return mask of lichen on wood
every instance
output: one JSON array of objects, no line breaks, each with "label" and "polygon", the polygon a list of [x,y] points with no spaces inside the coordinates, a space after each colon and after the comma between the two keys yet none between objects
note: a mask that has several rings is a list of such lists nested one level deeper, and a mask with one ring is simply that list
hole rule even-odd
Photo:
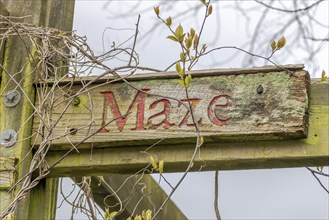
[{"label": "lichen on wood", "polygon": [[[263,71],[259,68],[257,72],[253,71],[240,73],[229,70],[220,70],[216,76],[215,70],[193,73],[193,82],[188,89],[189,99],[186,98],[184,88],[179,85],[176,79],[160,77],[154,74],[149,79],[145,78],[130,82],[134,88],[123,82],[101,85],[97,81],[91,85],[87,92],[79,94],[79,102],[70,106],[63,116],[62,111],[70,100],[66,98],[68,94],[77,94],[82,88],[77,82],[72,86],[56,91],[56,102],[51,104],[55,107],[52,112],[53,120],[60,120],[53,132],[52,149],[64,148],[83,141],[78,148],[99,147],[107,147],[111,146],[149,144],[160,138],[165,138],[162,144],[175,143],[193,143],[195,139],[195,130],[190,113],[186,107],[189,101],[193,107],[193,113],[202,135],[210,141],[272,140],[281,139],[302,138],[307,135],[307,119],[308,103],[307,90],[309,82],[309,76],[307,72],[299,69],[291,71],[281,70]],[[40,126],[40,121],[35,117],[34,131]],[[73,129],[75,131],[73,136],[69,131]],[[95,134],[91,139],[87,136],[91,134]],[[40,138],[36,137],[36,142],[40,143]]]}]

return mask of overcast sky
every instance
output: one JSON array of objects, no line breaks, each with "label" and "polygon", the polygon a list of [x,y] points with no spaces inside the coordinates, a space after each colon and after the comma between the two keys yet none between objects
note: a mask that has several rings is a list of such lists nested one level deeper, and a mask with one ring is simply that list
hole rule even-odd
[{"label": "overcast sky", "polygon": [[[252,170],[244,171],[225,171],[219,173],[219,209],[223,219],[329,219],[329,197],[312,176],[305,168],[293,169]],[[169,34],[163,28],[158,28],[148,39],[148,31],[153,28],[153,23],[157,22],[152,9],[146,10],[146,8],[162,4],[156,1],[143,1],[140,6],[137,1],[114,1],[104,7],[105,1],[76,1],[74,28],[79,35],[86,35],[91,46],[96,52],[101,53],[109,49],[113,41],[118,44],[134,34],[135,25],[138,13],[141,14],[139,41],[136,49],[140,54],[141,65],[163,69],[177,59],[178,49],[175,44],[164,38]],[[214,190],[214,172],[196,172],[188,175],[184,182],[173,196],[173,200],[189,219],[215,219],[215,213],[213,208]],[[261,13],[256,10],[250,14],[252,19],[248,21],[230,7],[235,5],[229,1],[225,1],[213,7],[220,7],[219,15],[215,15],[210,18],[205,31],[204,42],[210,42],[213,46],[230,45],[243,46],[250,36],[245,29],[246,25],[255,25]],[[206,60],[202,60],[198,68],[210,68],[243,67],[245,55],[235,54],[231,51],[224,51],[215,55]],[[320,77],[320,70],[325,69],[328,73],[328,42],[317,58],[319,71],[311,73],[312,77]],[[307,69],[311,70],[316,69],[314,63],[309,63],[297,56],[287,56],[288,52],[283,50],[279,52],[286,57],[282,64],[295,63],[305,63]],[[184,26],[200,26],[199,15],[191,13],[189,19],[181,20],[174,20],[175,24],[179,21]],[[315,15],[328,26],[328,2],[324,2]],[[195,1],[183,1],[169,12],[160,12],[168,14],[177,13],[194,4]],[[57,219],[69,219],[70,207],[63,207],[57,213]],[[165,174],[174,184],[182,174]],[[263,65],[264,61],[257,61],[258,65]],[[324,179],[325,185],[329,185],[328,179]],[[270,45],[259,45],[260,49]],[[164,189],[168,192],[169,188],[164,185]],[[255,4],[251,1],[243,4]],[[218,19],[222,21],[218,28]],[[119,66],[119,61],[112,63]],[[290,33],[282,33],[287,37]],[[230,60],[224,61],[233,55]],[[118,16],[124,13],[124,17]],[[80,214],[77,218],[83,218]],[[286,44],[289,44],[289,37]],[[70,185],[67,181],[66,186]]]}]

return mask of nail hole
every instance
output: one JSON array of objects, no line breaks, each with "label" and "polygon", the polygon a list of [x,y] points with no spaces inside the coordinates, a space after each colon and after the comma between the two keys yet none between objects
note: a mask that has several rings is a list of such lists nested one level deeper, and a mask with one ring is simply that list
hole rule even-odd
[{"label": "nail hole", "polygon": [[77,133],[77,129],[75,128],[71,128],[70,131],[70,135],[75,135]]},{"label": "nail hole", "polygon": [[256,88],[258,89],[256,90],[258,94],[262,94],[264,89],[263,89],[262,85],[260,85]]},{"label": "nail hole", "polygon": [[317,134],[315,134],[314,137],[317,137]]}]

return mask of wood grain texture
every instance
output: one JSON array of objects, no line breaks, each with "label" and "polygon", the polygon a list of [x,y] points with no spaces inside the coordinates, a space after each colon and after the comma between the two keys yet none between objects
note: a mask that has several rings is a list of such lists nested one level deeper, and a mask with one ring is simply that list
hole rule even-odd
[{"label": "wood grain texture", "polygon": [[[2,23],[0,25],[0,65],[2,65],[3,64],[4,52],[6,40],[3,36],[3,34],[5,31],[6,24]],[[8,16],[9,14],[2,2],[0,2],[0,15],[3,16]],[[1,81],[1,67],[0,69],[0,83]]]},{"label": "wood grain texture", "polygon": [[30,194],[29,210],[29,214],[28,219],[39,220],[43,220],[47,219],[51,220],[56,219],[57,200],[58,190],[58,178],[48,178],[41,180],[37,187],[33,188]]},{"label": "wood grain texture", "polygon": [[[216,76],[214,69],[209,76],[207,71],[194,77],[188,92],[190,101],[193,107],[196,122],[198,122],[201,133],[209,142],[222,141],[267,140],[299,138],[307,136],[307,121],[308,103],[307,90],[309,82],[308,72],[302,70],[292,71],[274,71],[268,67],[267,71],[263,72],[246,71],[240,74],[236,71],[230,70],[226,73],[222,69]],[[52,149],[64,149],[71,148],[71,144],[76,144],[87,138],[92,134],[98,133],[78,146],[81,149],[93,147],[98,148],[116,146],[140,145],[151,144],[160,139],[165,138],[160,144],[179,143],[195,143],[195,130],[191,116],[184,104],[188,105],[187,99],[184,88],[177,83],[177,79],[159,79],[152,77],[139,81],[130,82],[138,91],[125,83],[114,83],[107,85],[92,84],[88,92],[80,94],[78,98],[78,105],[72,104],[56,126],[53,136]],[[69,101],[67,94],[75,95],[81,88],[78,84],[68,90],[64,88],[56,93],[56,101],[52,110],[52,121],[56,121]],[[35,117],[34,130],[37,131],[41,122]],[[36,142],[40,144],[40,137],[37,136]],[[73,130],[77,131],[70,135],[68,134]]]},{"label": "wood grain texture", "polygon": [[[12,129],[18,132],[18,141],[12,148],[6,148],[0,147],[0,155],[3,157],[14,157],[18,158],[18,178],[20,178],[28,172],[31,159],[30,149],[31,151],[30,138],[32,131],[32,120],[30,116],[33,112],[33,108],[28,101],[29,98],[34,103],[34,96],[35,92],[33,83],[35,79],[35,75],[31,75],[31,66],[26,64],[27,56],[34,48],[30,45],[26,46],[21,37],[12,37],[7,40],[3,65],[19,84],[24,90],[28,97],[22,96],[20,103],[14,108],[8,108],[4,105],[3,96],[9,90],[17,89],[17,85],[13,82],[9,76],[3,73],[2,74],[0,89],[1,98],[0,99],[0,132],[6,129]],[[58,0],[36,0],[30,1],[0,0],[11,16],[17,17],[26,16],[20,21],[38,26],[58,28],[65,31],[71,31],[73,18],[74,6],[74,1]],[[54,205],[56,202],[56,195],[46,191],[51,189],[56,190],[55,184],[50,179],[49,186],[40,188],[36,194],[33,193],[25,198],[20,204],[15,215],[15,219],[32,219],[28,216],[37,216],[41,219],[45,219],[54,218],[55,214],[55,210],[52,206],[47,208],[42,204],[44,200],[36,200],[42,189],[46,190],[44,199],[50,202]],[[1,212],[9,205],[13,196],[7,195],[8,198],[1,199]],[[37,201],[41,204],[37,205],[35,201],[34,206],[30,207],[29,200]],[[42,205],[45,209],[39,209]],[[28,52],[26,48],[32,49]],[[18,89],[21,94],[23,92]]]},{"label": "wood grain texture", "polygon": [[[231,142],[210,142],[205,137],[205,144],[201,147],[200,156],[196,158],[192,170],[198,171],[201,165],[205,165],[202,170],[232,170],[276,168],[316,166],[329,166],[329,143],[328,139],[329,121],[329,81],[320,83],[315,80],[310,87],[309,129],[307,138],[295,140],[257,141]],[[141,152],[150,146],[148,145],[137,147],[128,147],[114,148],[94,149],[91,156],[91,150],[80,150],[79,154],[73,152],[66,157],[51,170],[50,176],[63,176],[100,175],[108,173],[133,173],[146,166],[150,162],[147,154]],[[159,160],[165,160],[165,172],[175,172],[184,171],[191,158],[195,146],[192,144],[184,144],[178,145],[170,144],[169,145],[154,147],[149,153],[156,155]],[[48,154],[47,160],[50,165],[54,164],[63,156],[65,152],[57,151],[53,151]]]},{"label": "wood grain texture", "polygon": [[14,182],[15,181],[14,174],[15,166],[16,162],[15,158],[8,158],[0,157],[0,190],[5,190],[10,188]]}]

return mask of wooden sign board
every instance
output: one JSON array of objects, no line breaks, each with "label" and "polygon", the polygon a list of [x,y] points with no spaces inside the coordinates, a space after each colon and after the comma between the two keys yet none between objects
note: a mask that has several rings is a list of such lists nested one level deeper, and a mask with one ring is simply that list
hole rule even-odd
[{"label": "wooden sign board", "polygon": [[[67,103],[71,100],[67,97],[77,94],[81,90],[82,86],[80,82],[71,83],[71,79],[61,83],[65,85],[61,90],[57,90],[52,112],[53,122],[62,116],[54,131],[52,144],[57,148],[64,148],[71,143],[76,144],[86,139],[80,147],[88,146],[101,147],[125,145],[139,145],[152,144],[163,138],[163,143],[191,143],[195,142],[196,133],[191,114],[188,110],[189,102],[193,110],[194,120],[198,125],[201,134],[208,142],[215,141],[274,140],[279,139],[304,138],[307,134],[307,121],[308,101],[307,90],[309,82],[309,76],[302,66],[287,66],[283,67],[267,67],[248,69],[239,69],[200,71],[191,72],[192,82],[188,90],[188,98],[184,88],[178,82],[178,77],[176,73],[163,73],[136,75],[126,79],[130,83],[120,82],[105,83],[112,81],[107,78],[95,82],[72,102],[64,115],[60,116]],[[34,130],[38,131],[41,121],[35,117]],[[40,144],[40,136],[36,136],[36,142]],[[89,138],[92,134],[96,134]]]}]

